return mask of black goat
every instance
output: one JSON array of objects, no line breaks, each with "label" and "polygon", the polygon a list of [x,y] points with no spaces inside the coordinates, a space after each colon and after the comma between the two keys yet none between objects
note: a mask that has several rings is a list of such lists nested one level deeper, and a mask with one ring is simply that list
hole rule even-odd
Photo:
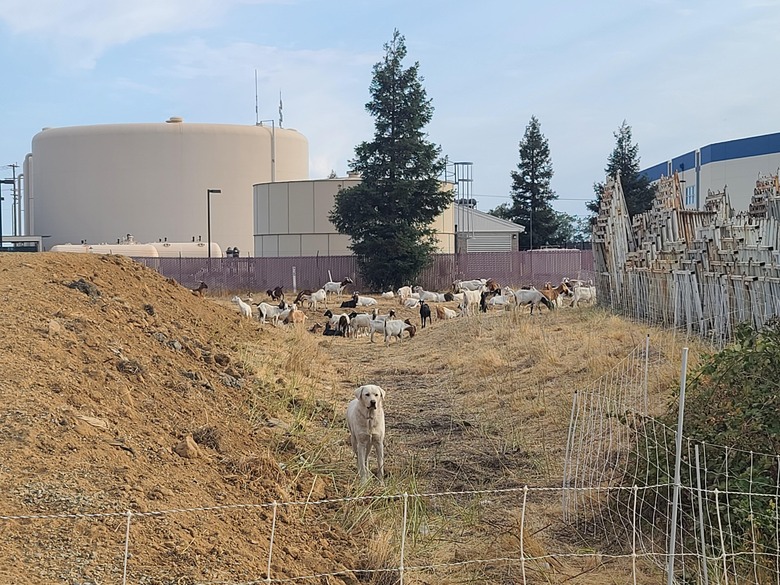
[{"label": "black goat", "polygon": [[340,306],[342,308],[356,308],[357,306],[358,301],[358,297],[357,293],[355,293],[350,300],[342,302]]},{"label": "black goat", "polygon": [[420,311],[419,309],[421,320],[421,327],[425,329],[427,319],[429,325],[431,323],[431,311],[429,305],[426,304],[425,301],[420,301]]},{"label": "black goat", "polygon": [[271,299],[275,301],[279,300],[282,301],[284,300],[284,296],[283,287],[278,286],[273,289],[268,289],[266,292]]},{"label": "black goat", "polygon": [[329,321],[325,324],[325,328],[322,335],[327,336],[344,336],[344,332],[343,331],[339,329],[335,329],[331,328]]}]

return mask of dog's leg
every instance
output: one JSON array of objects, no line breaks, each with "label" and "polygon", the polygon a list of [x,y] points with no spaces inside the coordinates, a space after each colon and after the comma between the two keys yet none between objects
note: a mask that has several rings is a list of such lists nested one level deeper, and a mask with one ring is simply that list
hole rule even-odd
[{"label": "dog's leg", "polygon": [[378,467],[377,472],[379,480],[384,484],[384,456],[383,441],[381,440],[376,443],[375,447]]},{"label": "dog's leg", "polygon": [[359,476],[362,482],[366,482],[368,473],[367,466],[368,449],[366,445],[360,442],[359,441],[357,449],[358,471]]}]

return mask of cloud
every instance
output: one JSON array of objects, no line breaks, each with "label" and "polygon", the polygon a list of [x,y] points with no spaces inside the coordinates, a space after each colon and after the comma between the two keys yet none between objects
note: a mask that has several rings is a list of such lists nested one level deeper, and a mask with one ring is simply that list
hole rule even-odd
[{"label": "cloud", "polygon": [[0,0],[0,20],[6,24],[12,34],[32,38],[37,41],[43,41],[55,48],[60,59],[77,68],[92,68],[101,55],[113,47],[152,35],[176,33],[214,27],[234,5],[248,2],[243,0],[135,0],[128,2],[122,0]]}]

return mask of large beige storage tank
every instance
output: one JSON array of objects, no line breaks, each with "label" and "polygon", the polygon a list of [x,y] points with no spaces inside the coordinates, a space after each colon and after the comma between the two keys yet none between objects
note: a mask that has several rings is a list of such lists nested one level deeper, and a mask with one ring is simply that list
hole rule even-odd
[{"label": "large beige storage tank", "polygon": [[[156,242],[160,240],[188,242],[194,238],[205,243],[208,237],[207,202],[211,202],[211,241],[219,244],[220,248],[238,247],[244,255],[253,255],[253,185],[264,182],[308,179],[308,141],[296,130],[257,126],[183,123],[180,118],[172,118],[166,123],[119,124],[44,129],[32,139],[32,156],[25,161],[27,233],[47,235],[47,246],[76,241],[100,242],[113,241],[116,234],[133,233],[137,241]],[[209,189],[220,189],[221,193],[206,194]]]}]

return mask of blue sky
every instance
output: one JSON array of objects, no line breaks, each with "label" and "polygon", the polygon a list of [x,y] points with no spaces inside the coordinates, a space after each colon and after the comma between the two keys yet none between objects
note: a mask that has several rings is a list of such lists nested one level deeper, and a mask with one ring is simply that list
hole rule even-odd
[{"label": "blue sky", "polygon": [[[34,135],[44,127],[161,121],[180,115],[186,122],[255,124],[255,74],[257,70],[260,119],[278,119],[279,91],[283,94],[284,126],[301,131],[309,140],[311,179],[326,176],[332,169],[342,176],[358,142],[372,138],[373,120],[365,110],[372,69],[396,27],[406,37],[409,64],[417,60],[435,112],[427,133],[451,160],[473,161],[473,193],[483,211],[509,200],[510,174],[518,162],[518,144],[532,115],[538,118],[551,150],[558,210],[584,216],[594,182],[603,180],[606,161],[615,144],[614,133],[626,119],[639,146],[642,166],[649,166],[709,143],[780,131],[777,110],[780,0],[725,0],[674,2],[662,0],[574,1],[496,0],[337,0],[0,0],[0,58],[2,62],[0,165],[23,162]],[[10,196],[4,185],[3,220],[5,234],[10,232]]]}]

